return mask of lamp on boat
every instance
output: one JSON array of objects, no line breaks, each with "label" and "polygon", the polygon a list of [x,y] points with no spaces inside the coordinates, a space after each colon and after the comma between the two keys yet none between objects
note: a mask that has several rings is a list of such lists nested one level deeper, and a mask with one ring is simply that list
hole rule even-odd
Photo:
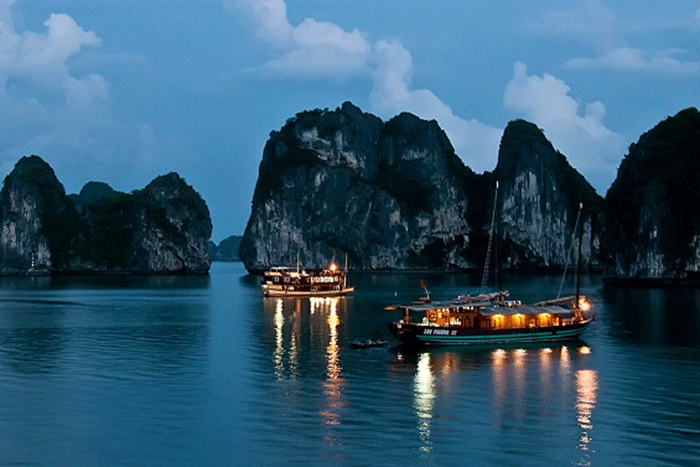
[{"label": "lamp on boat", "polygon": [[581,297],[580,296],[578,305],[580,310],[583,311],[589,311],[591,307],[591,304],[583,297]]},{"label": "lamp on boat", "polygon": [[337,266],[333,261],[330,265],[329,270],[330,268],[331,272],[336,272],[337,270]]}]

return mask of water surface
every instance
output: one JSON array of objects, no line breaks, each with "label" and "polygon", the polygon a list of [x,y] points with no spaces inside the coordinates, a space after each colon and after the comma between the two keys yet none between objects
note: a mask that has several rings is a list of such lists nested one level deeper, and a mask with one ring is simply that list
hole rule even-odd
[{"label": "water surface", "polygon": [[[700,466],[700,291],[692,289],[658,290],[603,289],[598,278],[584,279],[583,290],[593,303],[597,318],[578,343],[504,348],[445,348],[411,351],[397,347],[353,349],[347,344],[357,337],[389,338],[385,322],[398,317],[382,306],[416,298],[422,278],[437,299],[478,290],[479,278],[461,275],[421,274],[355,274],[350,278],[357,291],[352,297],[325,299],[263,299],[256,278],[247,275],[240,263],[214,263],[210,277],[0,278],[0,465],[79,465],[386,466],[427,465],[454,466],[628,465]],[[505,277],[512,298],[533,301],[557,295],[560,277]],[[564,294],[572,291],[573,279],[567,279]]]}]

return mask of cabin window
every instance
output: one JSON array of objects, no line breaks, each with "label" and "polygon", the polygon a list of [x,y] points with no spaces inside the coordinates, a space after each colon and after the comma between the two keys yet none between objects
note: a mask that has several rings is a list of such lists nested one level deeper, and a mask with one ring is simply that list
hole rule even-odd
[{"label": "cabin window", "polygon": [[275,283],[279,283],[279,277],[274,277],[274,281]]},{"label": "cabin window", "polygon": [[310,290],[313,292],[317,291],[317,287],[316,286],[312,286]]},{"label": "cabin window", "polygon": [[289,277],[285,277],[284,280],[285,283],[289,283],[290,282],[290,278]]}]

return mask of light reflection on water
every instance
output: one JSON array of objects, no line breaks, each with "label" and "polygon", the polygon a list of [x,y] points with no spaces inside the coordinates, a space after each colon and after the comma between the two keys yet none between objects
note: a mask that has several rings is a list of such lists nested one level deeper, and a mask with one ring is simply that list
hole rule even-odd
[{"label": "light reflection on water", "polygon": [[340,411],[343,407],[343,379],[341,376],[342,368],[340,364],[338,333],[338,328],[340,321],[337,312],[338,303],[340,299],[337,297],[327,298],[322,302],[316,306],[327,313],[327,321],[329,332],[329,337],[326,349],[327,368],[326,373],[326,380],[324,383],[324,393],[326,397],[325,406],[321,409],[321,414],[329,431],[323,439],[329,444],[339,444],[341,441],[338,435],[333,431],[333,427],[340,425],[341,421]]},{"label": "light reflection on water", "polygon": [[595,370],[588,369],[576,371],[576,382],[577,398],[576,402],[577,420],[582,432],[580,438],[580,442],[577,447],[582,451],[583,458],[578,465],[587,466],[591,465],[590,455],[589,451],[592,451],[592,443],[591,432],[593,429],[592,415],[595,407],[598,389],[597,374]]},{"label": "light reflection on water", "polygon": [[432,372],[429,351],[419,354],[414,381],[414,406],[416,411],[418,434],[421,441],[420,451],[426,453],[432,452],[431,433],[431,426],[433,415],[434,402],[436,397],[435,390],[435,378]]}]

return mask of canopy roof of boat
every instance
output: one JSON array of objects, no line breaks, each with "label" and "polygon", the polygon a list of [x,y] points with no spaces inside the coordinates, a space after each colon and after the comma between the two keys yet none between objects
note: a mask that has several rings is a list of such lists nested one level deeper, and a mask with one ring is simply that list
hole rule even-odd
[{"label": "canopy roof of boat", "polygon": [[490,306],[479,309],[479,313],[485,316],[506,315],[534,315],[549,314],[562,316],[564,318],[569,318],[574,316],[572,310],[557,306],[533,306],[525,305],[513,308],[497,306]]},{"label": "canopy roof of boat", "polygon": [[399,306],[398,308],[412,312],[426,312],[432,310],[437,310],[446,309],[455,311],[458,308],[477,308],[479,313],[484,316],[507,315],[516,315],[520,314],[527,315],[538,315],[544,313],[560,315],[565,318],[573,315],[572,310],[556,305],[545,306],[523,305],[511,307],[507,306],[500,306],[497,304],[489,301],[479,302],[471,302],[467,303],[459,301],[449,300],[451,301],[432,301],[432,302]]}]

